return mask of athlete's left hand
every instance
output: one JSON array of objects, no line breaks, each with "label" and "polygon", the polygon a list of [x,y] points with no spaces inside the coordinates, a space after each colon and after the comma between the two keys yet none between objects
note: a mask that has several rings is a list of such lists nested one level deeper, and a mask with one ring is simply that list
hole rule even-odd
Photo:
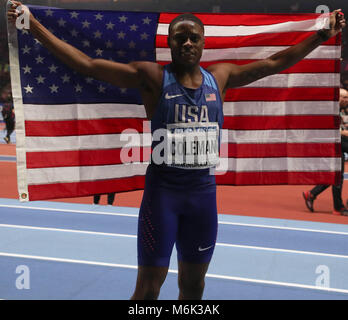
[{"label": "athlete's left hand", "polygon": [[342,30],[346,25],[346,21],[344,17],[344,15],[341,9],[336,9],[338,10],[334,10],[330,15],[330,28],[326,30],[327,33],[330,38],[336,35],[342,31]]}]

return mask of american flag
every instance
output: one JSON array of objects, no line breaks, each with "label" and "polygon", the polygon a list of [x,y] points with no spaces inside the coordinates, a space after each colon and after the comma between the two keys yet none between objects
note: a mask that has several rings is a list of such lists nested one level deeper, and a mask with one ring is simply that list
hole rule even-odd
[{"label": "american flag", "polygon": [[[120,88],[78,74],[61,63],[25,30],[17,30],[9,28],[9,40],[12,86],[16,115],[18,191],[21,200],[41,200],[137,190],[144,188],[144,178],[149,159],[151,140],[149,126],[139,92],[133,89]],[[217,183],[231,185],[284,184],[333,184],[338,181],[340,172],[340,147],[338,94],[341,46],[340,34],[320,46],[299,63],[279,74],[262,79],[245,87],[228,90],[224,106],[225,119],[222,138],[221,163],[216,172]],[[101,58],[121,62],[145,60],[166,64],[172,61],[166,38],[169,23],[178,13],[123,12],[83,10],[69,10],[45,7],[30,6],[30,10],[41,23],[54,34],[93,58]],[[196,14],[205,24],[206,43],[201,65],[205,67],[220,61],[243,64],[265,58],[306,38],[318,28],[317,14]]]}]

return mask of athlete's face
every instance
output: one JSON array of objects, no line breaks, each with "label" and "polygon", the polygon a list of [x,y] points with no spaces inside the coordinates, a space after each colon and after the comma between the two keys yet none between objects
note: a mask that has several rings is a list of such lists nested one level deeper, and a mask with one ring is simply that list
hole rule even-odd
[{"label": "athlete's face", "polygon": [[348,91],[343,89],[340,89],[340,96],[339,101],[340,107],[348,107]]},{"label": "athlete's face", "polygon": [[180,21],[173,25],[170,31],[168,38],[168,44],[171,50],[172,58],[173,62],[186,66],[193,66],[199,64],[202,53],[204,46],[204,35],[203,28],[198,24],[192,21],[186,20],[184,21]]},{"label": "athlete's face", "polygon": [[1,94],[1,100],[3,100],[3,102],[8,102],[12,100],[12,98],[11,91],[8,89],[4,89]]}]

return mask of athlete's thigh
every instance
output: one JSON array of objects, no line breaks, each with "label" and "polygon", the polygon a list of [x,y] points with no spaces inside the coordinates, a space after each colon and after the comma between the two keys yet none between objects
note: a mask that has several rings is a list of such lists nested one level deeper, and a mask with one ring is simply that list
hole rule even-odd
[{"label": "athlete's thigh", "polygon": [[139,214],[138,225],[138,264],[145,266],[169,266],[170,258],[174,244],[176,240],[177,230],[177,218],[176,211],[177,201],[174,194],[171,190],[159,187],[151,187],[145,188],[142,202]]},{"label": "athlete's thigh", "polygon": [[187,196],[185,209],[186,211],[180,215],[176,247],[178,252],[178,260],[190,263],[209,263],[211,259],[215,246],[217,234],[217,216],[216,191],[199,194],[191,194]]}]

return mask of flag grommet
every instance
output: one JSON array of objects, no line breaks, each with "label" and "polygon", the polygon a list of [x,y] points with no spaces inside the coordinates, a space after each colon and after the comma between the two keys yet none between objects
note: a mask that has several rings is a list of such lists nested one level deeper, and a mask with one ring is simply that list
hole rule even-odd
[{"label": "flag grommet", "polygon": [[23,193],[20,195],[21,199],[25,200],[26,198],[27,200],[27,195],[28,197],[27,193]]}]

